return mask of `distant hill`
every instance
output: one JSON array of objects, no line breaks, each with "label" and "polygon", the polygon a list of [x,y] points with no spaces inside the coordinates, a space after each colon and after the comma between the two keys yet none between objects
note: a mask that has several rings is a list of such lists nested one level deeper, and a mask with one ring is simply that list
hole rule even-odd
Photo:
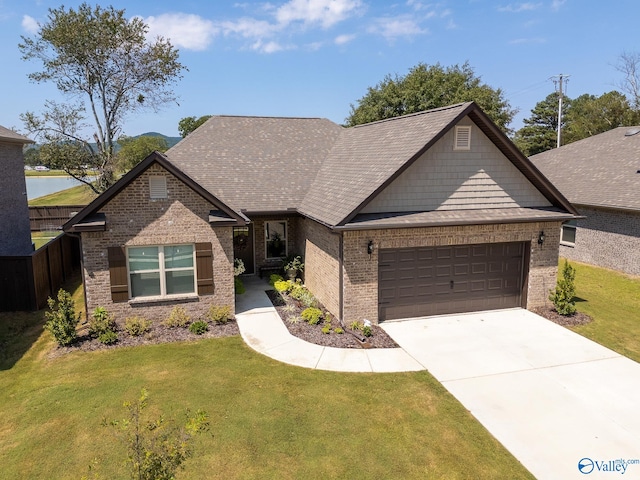
[{"label": "distant hill", "polygon": [[142,134],[135,137],[134,138],[145,136],[159,137],[164,138],[167,143],[168,147],[172,147],[182,140],[182,137],[170,137],[157,132],[147,132]]}]

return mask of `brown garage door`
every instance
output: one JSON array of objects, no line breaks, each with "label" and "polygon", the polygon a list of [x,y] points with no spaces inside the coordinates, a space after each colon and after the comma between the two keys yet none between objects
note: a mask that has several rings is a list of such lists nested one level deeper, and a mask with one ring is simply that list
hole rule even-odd
[{"label": "brown garage door", "polygon": [[515,307],[521,306],[524,273],[525,243],[507,243],[392,249],[381,249],[379,253],[379,319],[384,320]]}]

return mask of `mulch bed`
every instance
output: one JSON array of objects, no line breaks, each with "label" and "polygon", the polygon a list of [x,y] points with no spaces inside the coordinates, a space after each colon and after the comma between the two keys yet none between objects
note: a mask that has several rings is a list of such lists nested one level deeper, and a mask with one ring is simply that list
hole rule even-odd
[{"label": "mulch bed", "polygon": [[[286,295],[280,295],[277,291],[269,290],[267,294],[278,313],[291,334],[308,342],[323,346],[342,348],[395,348],[399,346],[377,325],[371,325],[373,335],[360,342],[347,326],[342,326],[335,317],[331,317],[332,331],[326,334],[322,332],[323,322],[317,325],[310,325],[299,316],[306,307],[296,300]],[[344,328],[344,333],[338,334],[333,331],[336,326]],[[295,324],[286,319],[293,316],[299,319]],[[361,332],[354,332],[358,337],[362,337]],[[325,311],[324,307],[320,306],[321,310]]]},{"label": "mulch bed", "polygon": [[229,320],[226,324],[209,324],[209,330],[200,336],[191,332],[186,328],[175,327],[173,328],[167,327],[158,322],[152,324],[149,332],[139,336],[132,336],[123,330],[118,330],[118,341],[111,345],[106,345],[88,336],[88,326],[86,322],[80,327],[78,340],[73,345],[66,347],[57,346],[50,351],[49,358],[55,358],[68,353],[78,351],[85,351],[108,350],[124,347],[187,341],[194,341],[206,338],[215,338],[233,336],[240,334],[237,323],[233,320]]},{"label": "mulch bed", "polygon": [[565,327],[583,325],[591,322],[592,318],[584,313],[578,312],[570,316],[566,316],[560,315],[553,307],[547,306],[545,307],[539,307],[530,309],[535,313],[547,319]]}]

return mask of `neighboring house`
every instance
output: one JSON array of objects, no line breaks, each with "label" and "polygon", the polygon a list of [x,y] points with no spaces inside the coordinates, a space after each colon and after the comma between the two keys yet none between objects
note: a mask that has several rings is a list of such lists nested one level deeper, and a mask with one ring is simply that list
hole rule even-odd
[{"label": "neighboring house", "polygon": [[569,259],[613,269],[633,275],[640,275],[640,127],[620,127],[531,157],[531,161],[548,177],[571,202],[585,218],[569,221],[562,226],[560,254]]},{"label": "neighboring house", "polygon": [[23,148],[25,144],[33,143],[33,141],[4,127],[0,126],[0,164],[2,171],[0,178],[0,256],[20,256],[29,255],[33,250],[30,228],[29,215],[24,168]]},{"label": "neighboring house", "polygon": [[466,103],[345,129],[325,119],[215,116],[163,155],[155,152],[64,225],[64,229],[81,234],[86,298],[89,311],[101,305],[121,317],[137,315],[163,319],[177,303],[194,315],[201,315],[211,304],[234,304],[233,258],[243,258],[248,273],[258,273],[280,263],[282,257],[298,253],[305,258],[305,284],[331,313],[346,321],[368,319],[373,322],[408,317],[512,307],[534,307],[543,304],[556,280],[560,226],[578,214],[571,205],[474,103]]}]

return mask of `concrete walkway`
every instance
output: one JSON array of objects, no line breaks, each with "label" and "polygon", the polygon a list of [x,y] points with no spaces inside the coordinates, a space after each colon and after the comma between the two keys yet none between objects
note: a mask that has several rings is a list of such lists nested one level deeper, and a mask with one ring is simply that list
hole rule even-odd
[{"label": "concrete walkway", "polygon": [[399,372],[425,370],[425,368],[401,348],[387,349],[343,349],[312,344],[290,334],[265,292],[272,287],[266,282],[256,277],[247,277],[243,279],[247,290],[245,294],[236,296],[236,318],[243,340],[252,348],[258,352],[285,363],[304,367],[324,370],[346,372]]}]

